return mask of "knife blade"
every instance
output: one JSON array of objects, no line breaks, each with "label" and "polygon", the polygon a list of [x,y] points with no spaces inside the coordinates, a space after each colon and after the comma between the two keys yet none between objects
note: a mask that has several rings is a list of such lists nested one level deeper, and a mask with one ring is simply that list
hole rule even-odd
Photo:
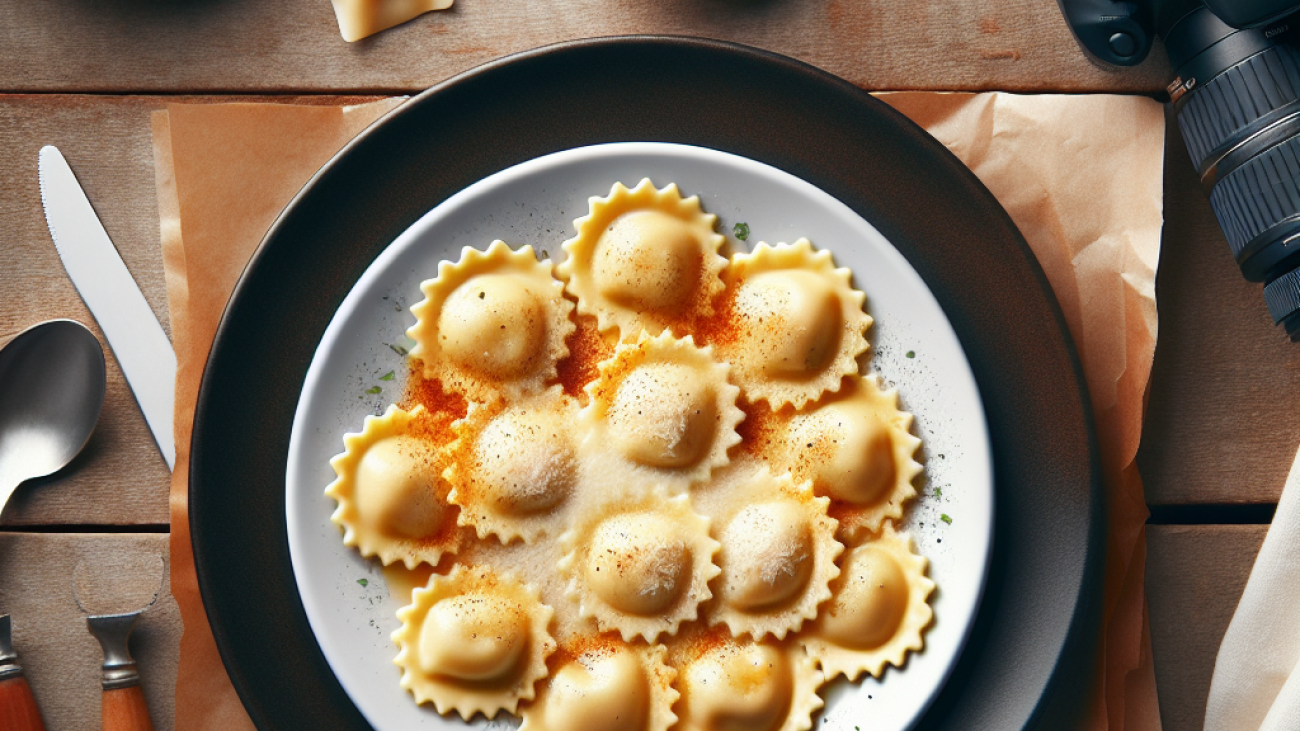
[{"label": "knife blade", "polygon": [[39,152],[39,183],[46,221],[57,252],[75,287],[102,330],[140,407],[169,470],[174,467],[175,451],[173,428],[174,388],[177,362],[172,345],[117,251],[67,162],[55,146],[45,146]]}]

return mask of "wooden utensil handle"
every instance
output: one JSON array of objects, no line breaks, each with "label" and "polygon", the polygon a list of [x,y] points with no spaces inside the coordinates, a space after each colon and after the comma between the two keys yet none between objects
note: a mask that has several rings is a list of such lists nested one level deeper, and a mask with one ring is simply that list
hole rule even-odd
[{"label": "wooden utensil handle", "polygon": [[103,731],[152,731],[152,726],[148,710],[141,687],[137,686],[104,690],[102,700],[102,723]]},{"label": "wooden utensil handle", "polygon": [[16,731],[44,731],[44,727],[33,695],[25,678],[20,675],[0,681],[0,728]]}]

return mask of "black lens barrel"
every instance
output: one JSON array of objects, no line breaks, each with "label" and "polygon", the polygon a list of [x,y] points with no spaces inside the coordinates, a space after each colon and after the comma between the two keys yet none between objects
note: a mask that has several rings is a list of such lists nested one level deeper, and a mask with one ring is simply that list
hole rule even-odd
[{"label": "black lens barrel", "polygon": [[1265,298],[1274,320],[1285,325],[1291,338],[1300,342],[1300,275],[1293,272],[1300,263],[1300,56],[1287,21],[1265,28],[1238,30],[1227,25],[1202,6],[1181,18],[1169,29],[1165,42],[1178,77],[1170,87],[1185,143],[1204,185],[1210,190],[1210,202],[1244,275],[1248,280],[1265,282]]},{"label": "black lens barrel", "polygon": [[[1213,172],[1222,158],[1243,142],[1290,113],[1300,112],[1300,54],[1292,47],[1276,46],[1261,50],[1223,70],[1190,93],[1184,94],[1175,105],[1184,140],[1202,178]],[[1206,182],[1212,184],[1221,174]]]}]

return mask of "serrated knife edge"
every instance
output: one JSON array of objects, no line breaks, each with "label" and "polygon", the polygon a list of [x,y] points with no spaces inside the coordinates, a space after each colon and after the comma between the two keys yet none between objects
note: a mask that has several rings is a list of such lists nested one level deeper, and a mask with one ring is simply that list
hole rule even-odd
[{"label": "serrated knife edge", "polygon": [[75,287],[99,325],[123,372],[169,469],[174,467],[175,451],[173,428],[175,375],[177,363],[172,345],[117,251],[67,162],[56,147],[46,145],[39,152],[39,185],[47,225],[58,254]]}]

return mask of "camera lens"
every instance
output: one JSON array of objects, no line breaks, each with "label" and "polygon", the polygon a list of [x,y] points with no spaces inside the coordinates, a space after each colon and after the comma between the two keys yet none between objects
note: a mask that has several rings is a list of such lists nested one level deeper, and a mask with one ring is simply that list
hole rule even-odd
[{"label": "camera lens", "polygon": [[1209,189],[1211,205],[1245,278],[1265,283],[1264,296],[1275,322],[1284,325],[1292,340],[1300,341],[1300,225],[1300,53],[1293,44],[1290,18],[1262,28],[1239,30],[1228,26],[1202,5],[1173,20],[1161,33],[1177,76],[1169,89],[1186,146],[1203,184]]}]

